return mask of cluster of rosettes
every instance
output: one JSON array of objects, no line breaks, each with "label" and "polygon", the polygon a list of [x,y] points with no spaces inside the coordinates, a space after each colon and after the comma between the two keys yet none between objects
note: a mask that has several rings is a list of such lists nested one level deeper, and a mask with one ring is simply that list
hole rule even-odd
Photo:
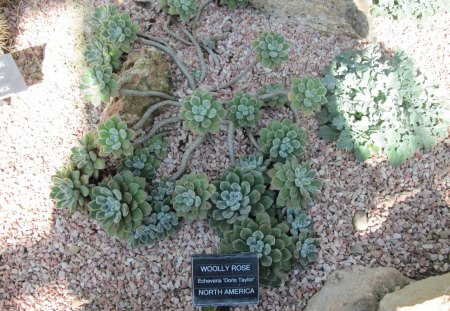
[{"label": "cluster of rosettes", "polygon": [[260,37],[253,42],[253,47],[256,52],[256,59],[266,66],[270,68],[281,65],[282,61],[288,60],[288,51],[289,45],[285,42],[285,38],[281,35],[277,34],[273,32],[264,32]]},{"label": "cluster of rosettes", "polygon": [[150,180],[154,179],[156,176],[156,170],[158,169],[160,162],[155,156],[155,155],[150,152],[149,148],[135,148],[132,155],[126,157],[122,163],[118,168],[118,171],[128,170],[132,171],[135,176],[140,176]]},{"label": "cluster of rosettes", "polygon": [[80,87],[84,95],[84,99],[91,102],[96,107],[100,106],[101,102],[108,102],[111,96],[115,95],[117,88],[117,79],[115,74],[113,74],[111,66],[98,66],[91,68],[87,68],[82,77]]},{"label": "cluster of rosettes", "polygon": [[89,67],[93,68],[101,66],[107,66],[111,65],[115,70],[119,70],[121,65],[120,57],[123,53],[119,50],[114,50],[109,47],[100,40],[94,37],[91,42],[87,44],[85,49],[84,56]]},{"label": "cluster of rosettes", "polygon": [[255,126],[257,121],[261,120],[261,114],[260,109],[262,105],[260,101],[248,94],[245,94],[241,92],[237,92],[234,96],[232,100],[227,103],[228,108],[229,112],[229,118],[233,123],[235,127],[246,127],[250,128]]},{"label": "cluster of rosettes", "polygon": [[197,5],[195,0],[160,0],[160,5],[163,10],[167,12],[171,15],[179,15],[181,19],[186,20],[188,20],[195,16],[197,8]]}]

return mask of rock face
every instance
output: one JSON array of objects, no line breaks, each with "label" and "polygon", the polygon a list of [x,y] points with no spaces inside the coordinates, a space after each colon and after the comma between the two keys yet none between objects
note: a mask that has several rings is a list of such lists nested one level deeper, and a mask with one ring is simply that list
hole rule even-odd
[{"label": "rock face", "polygon": [[372,38],[370,11],[371,0],[249,0],[255,8],[262,9],[270,13],[296,23],[304,24],[318,30],[341,34],[345,34],[359,38],[370,39]]},{"label": "rock face", "polygon": [[359,266],[354,266],[348,269],[336,271],[331,274],[324,287],[309,300],[307,307],[304,311],[320,311],[324,310],[331,311],[378,311],[379,299],[386,294],[393,291],[397,286],[402,287],[409,284],[410,280],[404,276],[394,268],[367,268]]},{"label": "rock face", "polygon": [[[153,48],[141,48],[143,49],[132,51],[128,56],[127,61],[123,64],[118,81],[119,89],[128,89],[142,91],[158,91],[168,93],[171,91],[171,77],[170,66],[161,52]],[[105,108],[102,114],[101,121],[102,123],[113,115],[117,113],[127,122],[129,126],[137,122],[149,106],[162,100],[155,97],[140,97],[120,96],[119,98],[110,102]]]},{"label": "rock face", "polygon": [[378,311],[446,311],[450,310],[450,272],[444,275],[433,277],[418,281],[390,294],[385,295],[380,302]]}]

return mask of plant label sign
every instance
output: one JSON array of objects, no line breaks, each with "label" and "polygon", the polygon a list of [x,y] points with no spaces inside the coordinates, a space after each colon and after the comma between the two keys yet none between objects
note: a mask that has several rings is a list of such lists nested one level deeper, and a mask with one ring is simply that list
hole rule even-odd
[{"label": "plant label sign", "polygon": [[10,54],[0,55],[0,99],[2,99],[10,96],[13,94],[23,91],[27,89],[27,87],[19,70],[14,60]]},{"label": "plant label sign", "polygon": [[259,262],[256,253],[242,253],[240,254],[195,255],[192,258],[193,306],[224,306],[241,305],[258,304],[259,296],[259,280],[258,276],[259,270]]}]

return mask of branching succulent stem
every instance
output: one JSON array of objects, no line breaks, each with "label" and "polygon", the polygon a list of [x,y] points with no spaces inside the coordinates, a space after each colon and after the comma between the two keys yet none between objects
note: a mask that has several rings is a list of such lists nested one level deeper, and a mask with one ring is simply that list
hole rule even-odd
[{"label": "branching succulent stem", "polygon": [[124,89],[120,89],[119,91],[120,95],[138,97],[158,97],[164,99],[171,100],[175,100],[175,98],[165,93],[157,91],[143,91]]},{"label": "branching succulent stem", "polygon": [[233,122],[229,121],[228,126],[228,133],[227,137],[228,147],[230,159],[230,165],[233,164],[233,163],[235,159],[234,140],[234,126]]},{"label": "branching succulent stem", "polygon": [[169,43],[163,39],[161,38],[150,35],[145,34],[140,32],[138,32],[137,35],[137,37],[149,40],[154,41],[158,43],[162,44],[168,47],[170,47]]},{"label": "branching succulent stem", "polygon": [[237,76],[231,80],[227,83],[219,86],[218,88],[217,86],[217,90],[227,88],[237,82],[245,76],[251,69],[255,67],[258,62],[255,58],[245,69],[243,69],[241,73]]},{"label": "branching succulent stem", "polygon": [[245,130],[248,137],[250,141],[257,150],[260,151],[260,149],[259,145],[256,140],[254,136],[253,135],[253,134],[249,128],[246,128]]},{"label": "branching succulent stem", "polygon": [[192,46],[194,44],[181,37],[177,34],[169,29],[169,27],[172,23],[172,20],[173,16],[169,15],[166,21],[163,26],[163,29],[166,33],[182,43],[188,45],[188,46]]},{"label": "branching succulent stem", "polygon": [[167,125],[180,122],[182,119],[179,117],[172,117],[163,120],[153,126],[151,130],[145,135],[134,141],[135,144],[142,144],[153,136],[162,128]]},{"label": "branching succulent stem", "polygon": [[194,46],[195,47],[200,66],[201,73],[200,80],[198,81],[202,82],[205,80],[207,72],[207,66],[204,59],[202,50],[199,44],[192,33],[189,32],[186,28],[182,26],[181,29],[183,32],[190,40]]},{"label": "branching succulent stem", "polygon": [[192,143],[188,145],[182,158],[181,164],[179,168],[170,178],[170,179],[174,181],[181,177],[186,169],[190,158],[194,150],[205,140],[206,136],[206,134],[197,137]]},{"label": "branching succulent stem", "polygon": [[216,66],[219,66],[220,64],[219,58],[218,57],[211,48],[210,49],[207,45],[203,44],[202,47],[202,48],[206,50],[206,51],[212,58],[214,62],[215,67]]},{"label": "branching succulent stem", "polygon": [[273,97],[282,96],[287,96],[289,92],[288,90],[281,90],[268,94],[262,96],[258,96],[257,99],[259,99],[261,101],[266,101],[272,99]]},{"label": "branching succulent stem", "polygon": [[176,51],[172,48],[151,40],[147,40],[139,37],[138,42],[139,42],[146,45],[152,46],[163,51],[169,55],[180,69],[183,74],[186,78],[191,89],[195,89],[196,85],[194,79],[185,65],[178,57],[176,54]]},{"label": "branching succulent stem", "polygon": [[150,106],[141,118],[133,127],[134,130],[138,130],[142,128],[144,125],[147,119],[158,109],[165,106],[172,106],[181,107],[182,104],[179,102],[171,100],[167,100],[155,104]]}]

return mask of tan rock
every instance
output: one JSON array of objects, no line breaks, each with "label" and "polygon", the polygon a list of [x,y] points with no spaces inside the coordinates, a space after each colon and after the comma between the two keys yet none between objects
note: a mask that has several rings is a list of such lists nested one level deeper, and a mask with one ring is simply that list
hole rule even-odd
[{"label": "tan rock", "polygon": [[450,273],[439,276],[431,277],[413,283],[399,290],[384,296],[380,302],[379,307],[379,311],[450,311]]},{"label": "tan rock", "polygon": [[265,0],[250,0],[253,6],[257,8],[262,9],[274,15],[296,23],[307,25],[318,30],[341,34],[345,34],[360,38],[370,39],[372,35],[370,12],[371,0],[273,0],[269,1]]},{"label": "tan rock", "polygon": [[409,284],[410,280],[402,275],[400,272],[393,268],[387,268],[383,267],[375,268],[367,268],[359,266],[354,266],[344,270],[336,271],[330,275],[324,287],[309,300],[307,307],[304,311],[377,311],[379,299],[386,294],[393,291],[397,286],[402,287]]}]

